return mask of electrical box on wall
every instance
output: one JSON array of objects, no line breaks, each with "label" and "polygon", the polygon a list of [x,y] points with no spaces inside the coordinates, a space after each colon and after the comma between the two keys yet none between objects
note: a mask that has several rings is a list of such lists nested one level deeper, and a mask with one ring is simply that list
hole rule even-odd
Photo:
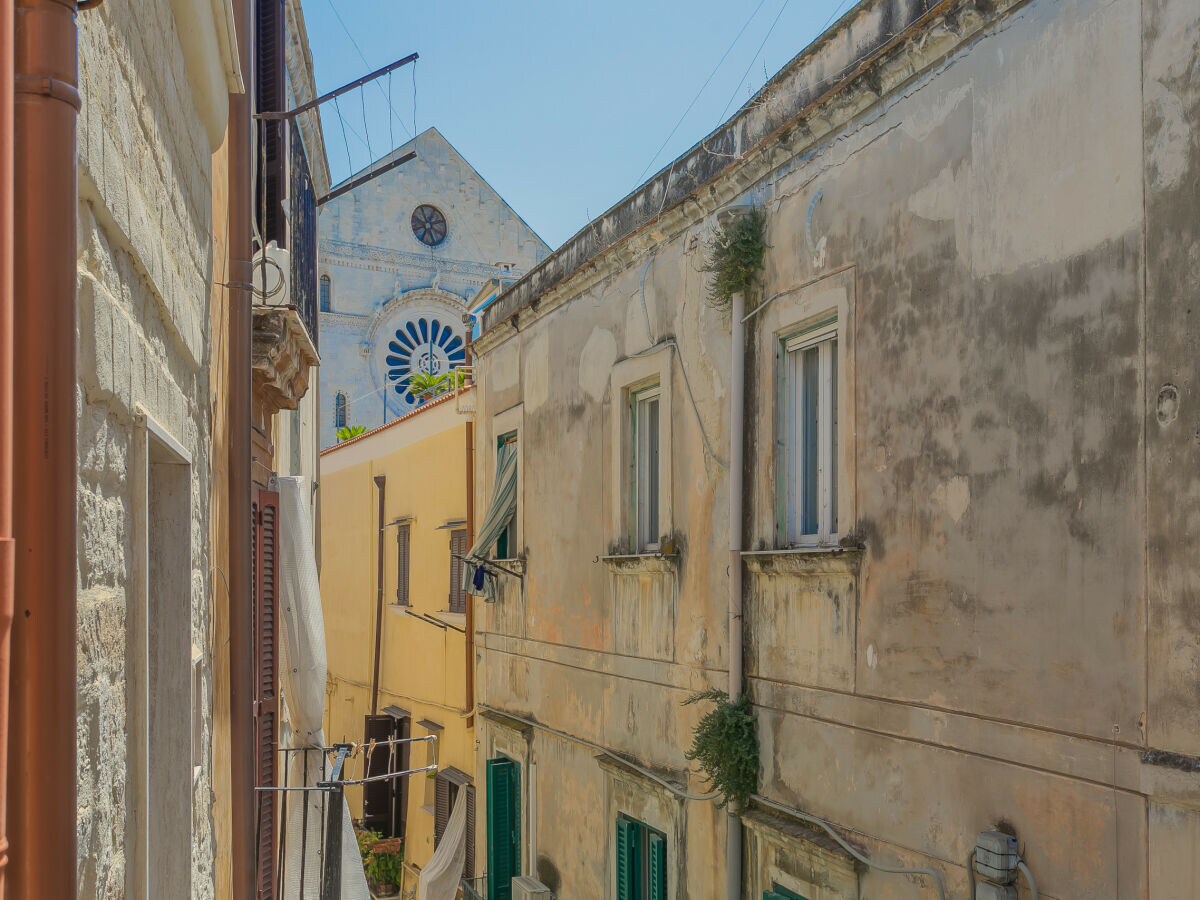
[{"label": "electrical box on wall", "polygon": [[547,887],[533,878],[526,876],[514,877],[511,883],[512,896],[513,900],[552,900],[552,893]]},{"label": "electrical box on wall", "polygon": [[1016,838],[1003,832],[989,831],[979,834],[975,848],[974,863],[976,872],[983,878],[1001,885],[1011,885],[1016,881],[1020,854]]}]

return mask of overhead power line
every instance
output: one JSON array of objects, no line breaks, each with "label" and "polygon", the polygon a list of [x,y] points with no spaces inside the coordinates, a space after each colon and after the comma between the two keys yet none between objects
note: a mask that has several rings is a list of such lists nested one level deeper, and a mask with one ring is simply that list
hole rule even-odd
[{"label": "overhead power line", "polygon": [[[345,22],[333,0],[326,1],[339,24],[353,46],[358,55],[365,65],[371,66],[359,44]],[[376,82],[377,87],[388,106],[390,113],[399,123],[407,135],[412,138],[415,134],[415,114],[414,117],[414,130],[410,132],[408,128],[393,105],[390,96],[384,91],[383,86]],[[414,81],[414,108],[415,106],[415,79]]]}]

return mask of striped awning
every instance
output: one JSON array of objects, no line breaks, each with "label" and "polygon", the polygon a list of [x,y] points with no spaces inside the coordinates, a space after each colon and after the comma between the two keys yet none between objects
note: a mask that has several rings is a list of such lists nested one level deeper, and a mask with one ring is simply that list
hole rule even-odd
[{"label": "striped awning", "polygon": [[501,443],[497,451],[496,473],[492,498],[484,518],[477,532],[475,544],[471,548],[463,565],[463,587],[469,593],[494,601],[496,571],[485,565],[501,536],[515,515],[517,503],[517,466],[518,448],[515,441]]}]

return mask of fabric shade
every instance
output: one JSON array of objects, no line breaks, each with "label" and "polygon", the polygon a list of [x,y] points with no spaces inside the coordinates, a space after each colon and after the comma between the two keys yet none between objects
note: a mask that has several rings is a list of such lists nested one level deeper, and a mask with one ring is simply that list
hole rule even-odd
[{"label": "fabric shade", "polygon": [[495,600],[495,573],[481,566],[489,557],[498,540],[508,526],[516,512],[517,500],[517,458],[518,448],[515,441],[506,441],[499,446],[497,453],[496,474],[491,502],[476,535],[476,541],[467,555],[463,568],[463,588],[469,593],[491,600]]}]

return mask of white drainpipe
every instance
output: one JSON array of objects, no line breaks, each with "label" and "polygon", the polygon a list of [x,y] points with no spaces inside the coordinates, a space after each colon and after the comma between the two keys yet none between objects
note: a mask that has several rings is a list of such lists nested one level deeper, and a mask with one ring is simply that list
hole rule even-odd
[{"label": "white drainpipe", "polygon": [[[742,562],[744,403],[745,307],[744,294],[740,292],[732,295],[730,398],[729,501],[729,621],[728,625],[729,655],[729,698],[732,703],[743,693],[743,595]],[[731,808],[727,815],[727,900],[741,900],[743,835],[740,817]]]}]

